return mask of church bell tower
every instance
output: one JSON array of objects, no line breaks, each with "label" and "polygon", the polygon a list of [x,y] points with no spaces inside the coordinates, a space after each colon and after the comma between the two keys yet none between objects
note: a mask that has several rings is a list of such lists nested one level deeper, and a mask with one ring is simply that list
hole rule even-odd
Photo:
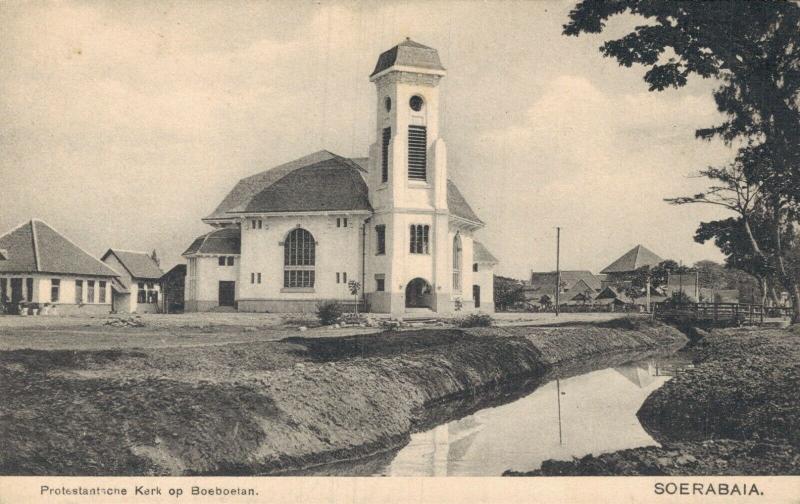
[{"label": "church bell tower", "polygon": [[372,188],[389,190],[374,193],[373,208],[395,207],[412,208],[446,208],[446,154],[443,140],[439,136],[439,81],[446,73],[436,50],[407,39],[381,55],[369,79],[376,84],[377,140],[376,165],[370,181]]},{"label": "church bell tower", "polygon": [[368,178],[370,202],[374,210],[373,226],[378,240],[385,240],[385,255],[377,254],[371,265],[376,279],[382,275],[384,291],[371,295],[371,305],[379,311],[402,312],[410,308],[443,311],[446,302],[451,304],[449,272],[451,267],[448,227],[446,147],[439,133],[440,81],[446,74],[436,50],[407,39],[380,55],[370,79],[376,86],[376,141],[370,149],[370,172]]}]

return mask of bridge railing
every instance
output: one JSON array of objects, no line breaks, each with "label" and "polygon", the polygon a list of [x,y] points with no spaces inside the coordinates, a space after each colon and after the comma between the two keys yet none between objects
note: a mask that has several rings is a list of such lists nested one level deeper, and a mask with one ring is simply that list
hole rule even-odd
[{"label": "bridge railing", "polygon": [[766,315],[765,307],[759,304],[737,303],[711,303],[707,302],[691,303],[673,303],[665,302],[655,304],[653,308],[654,317],[661,319],[683,319],[697,321],[722,322],[729,322],[737,324],[762,324]]}]

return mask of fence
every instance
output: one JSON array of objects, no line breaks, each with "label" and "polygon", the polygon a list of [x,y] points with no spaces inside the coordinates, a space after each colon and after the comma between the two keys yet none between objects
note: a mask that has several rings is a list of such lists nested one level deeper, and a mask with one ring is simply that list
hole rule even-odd
[{"label": "fence", "polygon": [[701,321],[705,322],[728,323],[737,325],[750,324],[762,324],[766,315],[764,306],[759,304],[729,303],[682,303],[678,304],[668,303],[658,303],[654,305],[653,312],[655,317],[664,320]]}]

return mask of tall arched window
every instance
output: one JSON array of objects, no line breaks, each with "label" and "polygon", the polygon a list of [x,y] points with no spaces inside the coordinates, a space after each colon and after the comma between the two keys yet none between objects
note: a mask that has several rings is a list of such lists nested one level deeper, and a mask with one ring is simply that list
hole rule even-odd
[{"label": "tall arched window", "polygon": [[315,241],[313,235],[305,229],[297,228],[289,233],[284,244],[284,287],[289,288],[313,288],[315,280]]},{"label": "tall arched window", "polygon": [[462,245],[460,236],[457,232],[453,240],[453,292],[460,292],[462,287],[461,275],[462,265]]}]

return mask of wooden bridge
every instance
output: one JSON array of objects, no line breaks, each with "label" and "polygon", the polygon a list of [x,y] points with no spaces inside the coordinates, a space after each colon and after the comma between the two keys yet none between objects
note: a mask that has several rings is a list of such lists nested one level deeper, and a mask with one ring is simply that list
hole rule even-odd
[{"label": "wooden bridge", "polygon": [[710,303],[706,302],[673,304],[664,302],[655,304],[653,308],[654,317],[662,320],[696,322],[706,322],[736,325],[746,325],[763,324],[767,311],[771,309],[759,304],[729,303]]}]

